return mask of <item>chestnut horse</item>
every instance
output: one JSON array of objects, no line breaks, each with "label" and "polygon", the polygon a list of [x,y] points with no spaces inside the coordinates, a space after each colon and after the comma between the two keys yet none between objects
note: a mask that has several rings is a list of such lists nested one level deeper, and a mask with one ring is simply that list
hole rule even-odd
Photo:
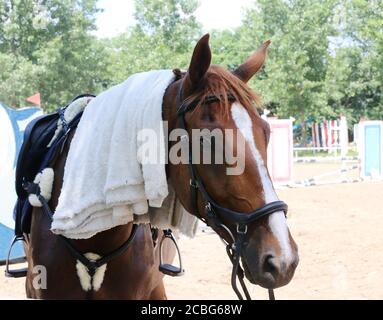
[{"label": "chestnut horse", "polygon": [[[209,36],[205,35],[197,44],[194,50],[189,68],[186,73],[175,72],[179,76],[168,86],[163,99],[163,119],[168,122],[169,131],[181,127],[180,118],[177,111],[183,101],[194,102],[193,111],[183,113],[183,124],[189,133],[194,129],[230,129],[245,140],[245,165],[241,175],[228,175],[225,170],[229,164],[199,164],[195,166],[195,173],[204,186],[204,194],[200,188],[193,196],[190,187],[190,171],[187,164],[168,164],[166,168],[168,178],[185,209],[205,221],[231,246],[241,231],[235,223],[226,215],[220,217],[220,223],[215,223],[207,213],[205,200],[207,195],[227,211],[243,213],[240,218],[246,218],[247,213],[254,211],[257,215],[257,219],[245,225],[246,232],[242,232],[242,248],[240,255],[246,278],[252,283],[270,289],[280,287],[290,282],[298,263],[297,247],[288,230],[284,210],[275,209],[259,216],[257,208],[264,208],[279,202],[268,173],[266,156],[267,144],[270,131],[268,124],[258,114],[254,104],[260,100],[246,84],[262,66],[265,60],[269,42],[265,43],[245,62],[232,72],[211,64],[211,53],[209,45]],[[139,225],[134,240],[125,252],[108,263],[103,282],[99,290],[83,291],[76,270],[76,260],[58,238],[50,230],[51,220],[38,208],[34,208],[32,216],[31,230],[26,247],[27,259],[29,263],[26,284],[27,297],[31,298],[52,299],[166,299],[163,276],[159,269],[159,245],[153,242],[150,225]],[[133,225],[129,223],[100,233],[89,239],[72,241],[79,252],[95,252],[101,256],[118,247],[131,236]],[[62,183],[65,163],[74,130],[54,168],[56,178],[49,206],[53,210],[57,205]],[[36,288],[34,266],[44,266],[47,272],[46,288]],[[165,245],[163,252],[166,260],[170,261],[175,255],[174,247]],[[217,97],[206,104],[206,98],[212,96]],[[237,152],[237,146],[232,144],[232,152]]]}]

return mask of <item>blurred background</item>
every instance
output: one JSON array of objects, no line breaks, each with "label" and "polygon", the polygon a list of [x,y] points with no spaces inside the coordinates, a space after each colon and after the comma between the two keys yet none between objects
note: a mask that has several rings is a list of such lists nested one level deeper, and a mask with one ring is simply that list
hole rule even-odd
[{"label": "blurred background", "polygon": [[266,66],[250,84],[263,98],[266,107],[280,117],[294,117],[306,135],[307,122],[323,119],[338,119],[340,112],[345,114],[349,124],[358,123],[361,117],[374,119],[381,116],[383,110],[382,95],[383,63],[383,5],[381,0],[257,0],[222,1],[208,0],[99,0],[26,0],[20,1],[0,0],[0,101],[12,107],[27,106],[26,98],[36,93],[41,93],[41,106],[47,112],[65,104],[76,95],[83,92],[97,93],[122,81],[135,72],[164,68],[187,68],[194,44],[205,32],[210,32],[214,63],[226,66],[231,70],[237,66],[264,41],[268,39],[273,40]]}]

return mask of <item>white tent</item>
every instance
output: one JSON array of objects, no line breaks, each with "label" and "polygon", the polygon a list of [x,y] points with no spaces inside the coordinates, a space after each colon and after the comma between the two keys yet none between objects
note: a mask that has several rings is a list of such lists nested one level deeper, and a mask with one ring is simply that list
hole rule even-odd
[{"label": "white tent", "polygon": [[9,246],[13,232],[14,225],[13,216],[13,208],[16,201],[15,182],[15,170],[17,158],[22,142],[25,128],[30,121],[36,117],[42,114],[42,110],[36,107],[32,108],[14,109],[8,107],[0,103],[0,260],[4,260],[7,248]]}]

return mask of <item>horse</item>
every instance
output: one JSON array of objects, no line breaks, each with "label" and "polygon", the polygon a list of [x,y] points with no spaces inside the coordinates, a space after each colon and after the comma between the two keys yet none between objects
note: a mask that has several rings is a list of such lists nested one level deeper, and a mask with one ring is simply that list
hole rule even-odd
[{"label": "horse", "polygon": [[[278,199],[267,169],[267,146],[270,130],[267,122],[260,117],[255,106],[261,100],[246,83],[263,67],[270,41],[266,42],[240,66],[232,72],[211,64],[212,55],[207,34],[200,39],[194,49],[188,70],[184,72],[175,69],[176,78],[166,89],[163,99],[163,120],[168,122],[168,131],[183,127],[191,136],[193,129],[230,129],[245,142],[245,160],[242,174],[228,175],[225,170],[231,165],[225,163],[215,164],[167,163],[166,168],[167,176],[179,199],[186,210],[208,224],[227,243],[229,256],[233,263],[232,284],[237,275],[242,272],[242,285],[244,276],[252,283],[271,290],[288,284],[293,277],[299,259],[297,246],[289,231],[286,221],[286,205]],[[41,299],[167,299],[163,281],[164,274],[159,271],[160,255],[158,242],[166,235],[159,235],[158,241],[153,241],[152,231],[149,225],[128,223],[97,234],[89,239],[73,240],[73,244],[79,252],[95,252],[102,256],[126,242],[134,231],[136,235],[126,250],[108,262],[102,285],[98,290],[83,291],[76,270],[76,260],[59,238],[50,231],[51,221],[41,208],[33,208],[31,231],[27,238],[26,249],[28,268],[26,283],[27,297]],[[54,209],[57,205],[63,181],[64,166],[75,130],[71,131],[67,142],[54,167],[55,179],[49,206]],[[35,267],[40,265],[46,268],[46,288],[38,288],[34,285]],[[169,242],[162,247],[163,258],[167,261],[174,259],[176,252]],[[230,146],[232,152],[240,152],[239,147],[235,143]],[[168,143],[168,149],[174,145],[174,141]],[[233,285],[239,297],[238,289]],[[239,264],[241,259],[243,271]]]}]

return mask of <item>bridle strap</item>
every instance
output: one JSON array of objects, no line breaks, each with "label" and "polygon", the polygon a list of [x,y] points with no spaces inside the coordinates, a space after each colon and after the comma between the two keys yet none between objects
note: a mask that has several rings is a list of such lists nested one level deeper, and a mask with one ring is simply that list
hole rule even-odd
[{"label": "bridle strap", "polygon": [[[188,136],[189,149],[188,160],[188,165],[190,176],[190,190],[192,214],[210,226],[210,220],[218,227],[224,230],[230,237],[233,243],[227,242],[226,247],[226,251],[233,265],[231,277],[231,285],[239,300],[244,300],[243,296],[237,286],[237,276],[244,294],[247,300],[252,300],[244,281],[244,272],[240,264],[240,260],[249,224],[263,217],[282,210],[286,215],[288,208],[286,204],[282,201],[275,201],[267,204],[262,207],[247,213],[233,211],[218,204],[210,195],[207,191],[199,175],[193,160],[190,137]],[[177,94],[177,111],[180,128],[187,131],[185,118],[185,114],[195,108],[201,101],[195,101],[188,103],[188,101],[182,99],[182,81]],[[221,220],[219,216],[222,216],[236,224],[237,228],[236,236],[234,236],[230,229]],[[198,194],[200,194],[205,205],[206,215],[206,219],[199,213],[198,206]],[[213,96],[207,96],[202,103],[207,104],[221,101],[221,97]],[[275,300],[274,291],[269,288],[269,300]],[[231,101],[235,100],[233,95],[228,94],[227,99]]]},{"label": "bridle strap", "polygon": [[[231,279],[231,285],[239,300],[243,300],[243,297],[239,290],[237,286],[237,282],[236,281],[238,276],[238,278],[241,286],[245,296],[247,300],[251,300],[251,297],[248,291],[244,281],[244,272],[240,265],[240,251],[238,250],[234,250],[234,253],[232,247],[229,243],[226,247],[226,251],[231,262],[233,266],[232,270]],[[241,245],[238,241],[237,245]]]}]

